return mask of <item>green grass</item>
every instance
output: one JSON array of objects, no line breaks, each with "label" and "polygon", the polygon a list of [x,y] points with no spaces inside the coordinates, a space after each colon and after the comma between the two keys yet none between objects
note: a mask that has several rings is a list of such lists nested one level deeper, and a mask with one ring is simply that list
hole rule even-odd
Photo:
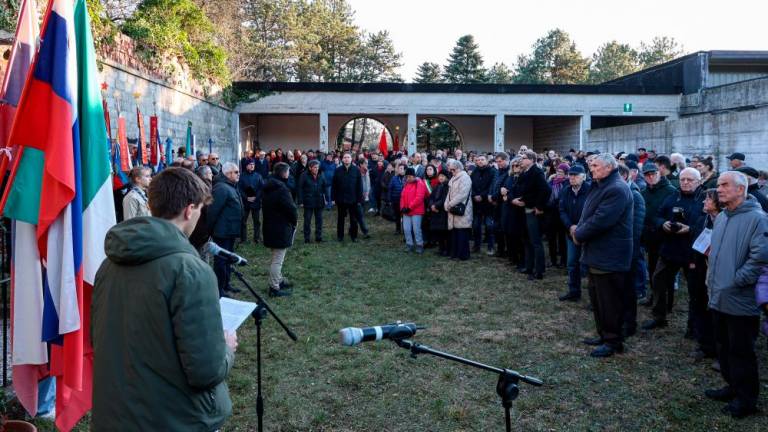
[{"label": "green grass", "polygon": [[[299,336],[298,343],[291,342],[271,317],[263,323],[263,362],[266,431],[495,431],[504,429],[503,411],[495,391],[496,375],[427,355],[412,359],[406,351],[387,341],[343,348],[338,341],[339,328],[385,323],[400,319],[429,326],[414,339],[441,350],[543,378],[545,385],[538,388],[523,384],[513,407],[515,430],[536,431],[570,430],[585,431],[611,430],[632,431],[755,431],[768,429],[768,418],[763,414],[737,422],[719,413],[722,404],[704,399],[703,390],[723,385],[719,374],[710,369],[710,361],[694,363],[689,355],[696,345],[682,337],[688,308],[684,287],[678,293],[670,327],[652,333],[642,332],[627,343],[628,353],[604,360],[591,359],[581,339],[594,333],[592,314],[581,305],[556,301],[566,285],[565,271],[549,269],[543,282],[527,282],[500,259],[477,255],[465,263],[436,257],[430,249],[422,256],[403,253],[401,238],[393,235],[393,225],[368,217],[373,239],[341,243],[335,242],[335,213],[325,213],[325,243],[305,245],[300,232],[285,261],[284,275],[296,284],[293,297],[270,300],[271,306]],[[255,431],[256,353],[254,325],[247,323],[240,329],[236,365],[228,380],[235,413],[223,429],[227,431]],[[269,250],[252,244],[237,248],[253,264],[244,272],[259,292],[266,294]],[[768,411],[768,359],[765,337],[758,342],[761,370],[761,406]],[[648,310],[640,307],[640,321],[647,318]],[[249,299],[245,291],[238,297]]]}]

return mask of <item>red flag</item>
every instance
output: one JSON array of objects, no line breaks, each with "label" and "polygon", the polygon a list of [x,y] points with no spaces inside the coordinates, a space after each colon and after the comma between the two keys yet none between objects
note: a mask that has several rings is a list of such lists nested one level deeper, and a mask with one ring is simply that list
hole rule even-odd
[{"label": "red flag", "polygon": [[395,152],[395,153],[399,151],[399,138],[397,132],[394,137],[393,146],[393,152]]},{"label": "red flag", "polygon": [[158,159],[159,155],[157,127],[158,127],[158,116],[150,116],[150,162],[153,167],[158,165]]},{"label": "red flag", "polygon": [[385,127],[382,131],[379,143],[379,151],[383,154],[381,155],[387,156],[387,144],[386,133],[386,129]]},{"label": "red flag", "polygon": [[128,147],[126,128],[126,121],[124,117],[120,116],[118,119],[118,143],[120,155],[120,164],[119,171],[127,172],[131,170],[132,166],[131,167],[130,151]]},{"label": "red flag", "polygon": [[138,161],[141,165],[146,166],[148,163],[148,150],[146,146],[145,131],[143,117],[141,113],[139,108],[137,106],[137,119],[139,131],[139,141],[138,139],[139,154],[142,160]]}]

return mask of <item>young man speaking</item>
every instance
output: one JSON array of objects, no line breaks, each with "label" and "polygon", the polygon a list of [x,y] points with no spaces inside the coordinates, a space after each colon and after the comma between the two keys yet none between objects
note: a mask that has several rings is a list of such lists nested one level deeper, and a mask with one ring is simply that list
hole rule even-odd
[{"label": "young man speaking", "polygon": [[94,373],[92,430],[216,431],[231,414],[232,408],[225,380],[233,364],[237,336],[223,332],[216,278],[209,266],[202,260],[187,238],[196,226],[202,206],[211,201],[210,190],[191,170],[170,167],[157,175],[149,187],[148,196],[152,217],[137,217],[117,225],[108,232],[105,242],[106,258],[96,275],[92,305],[92,337],[94,353]]}]

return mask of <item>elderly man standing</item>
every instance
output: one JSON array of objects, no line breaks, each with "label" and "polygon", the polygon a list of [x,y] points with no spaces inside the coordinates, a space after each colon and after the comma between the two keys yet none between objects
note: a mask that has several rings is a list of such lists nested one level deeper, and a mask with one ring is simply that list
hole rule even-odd
[{"label": "elderly man standing", "polygon": [[[214,184],[212,190],[213,202],[207,210],[207,222],[214,242],[224,249],[231,251],[234,249],[235,241],[241,234],[241,227],[243,215],[243,203],[237,187],[240,176],[238,165],[232,162],[227,162],[222,166],[223,180]],[[230,286],[230,265],[222,258],[214,257],[214,272],[216,273],[220,297],[228,296],[227,292],[236,292],[240,290]]]},{"label": "elderly man standing", "polygon": [[[581,165],[574,165],[569,170],[569,187],[563,189],[561,197],[559,201],[559,211],[561,220],[564,226],[569,230],[577,225],[582,213],[585,202],[590,190],[590,183],[585,183],[586,175],[585,171]],[[567,244],[568,292],[558,298],[561,301],[579,301],[581,297],[581,288],[582,278],[581,269],[582,265],[580,261],[581,257],[581,247],[574,244],[573,239],[568,236]]]},{"label": "elderly man standing", "polygon": [[768,262],[768,219],[755,199],[747,194],[748,182],[745,176],[739,172],[729,171],[719,176],[717,191],[719,200],[725,208],[716,218],[712,229],[707,284],[709,291],[709,304],[714,320],[716,346],[722,375],[727,385],[718,390],[708,390],[704,393],[708,398],[729,403],[721,411],[736,418],[742,418],[755,413],[760,386],[755,348],[755,343],[759,329],[759,312],[755,295],[755,288],[762,269]]},{"label": "elderly man standing", "polygon": [[590,299],[593,306],[598,338],[584,340],[587,345],[598,345],[590,355],[594,357],[607,357],[623,352],[623,337],[622,333],[623,313],[623,292],[626,281],[626,274],[630,269],[632,260],[633,222],[633,198],[629,187],[618,174],[618,162],[610,153],[602,153],[592,158],[589,163],[593,181],[592,189],[586,200],[581,218],[577,226],[571,226],[570,233],[576,245],[582,245],[582,262],[588,269]]}]

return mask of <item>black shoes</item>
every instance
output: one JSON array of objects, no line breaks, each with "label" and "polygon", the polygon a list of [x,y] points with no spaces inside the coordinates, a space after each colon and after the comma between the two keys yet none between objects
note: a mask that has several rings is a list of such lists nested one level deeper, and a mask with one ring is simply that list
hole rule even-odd
[{"label": "black shoes", "polygon": [[529,275],[533,274],[533,271],[530,271],[523,268],[519,268],[521,269],[518,269],[518,273],[523,274]]},{"label": "black shoes", "polygon": [[279,283],[280,289],[288,289],[293,287],[294,286],[293,283],[290,282],[284,279]]},{"label": "black shoes", "polygon": [[723,402],[728,402],[732,401],[735,397],[735,395],[729,386],[718,389],[707,389],[704,393],[707,398],[718,401]]},{"label": "black shoes", "polygon": [[542,273],[530,273],[532,274],[528,274],[528,279],[529,281],[538,280],[543,280],[544,277]]},{"label": "black shoes", "polygon": [[667,327],[667,320],[652,319],[644,322],[643,323],[641,327],[644,330],[650,330],[654,329]]},{"label": "black shoes", "polygon": [[741,419],[753,414],[757,413],[757,409],[754,404],[750,405],[746,404],[742,402],[738,399],[734,399],[721,410],[723,414],[727,414],[736,419]]},{"label": "black shoes", "polygon": [[590,354],[591,357],[600,358],[605,358],[613,356],[615,354],[619,354],[624,352],[623,345],[602,344],[593,350]]},{"label": "black shoes", "polygon": [[601,337],[596,337],[592,338],[586,338],[582,340],[582,344],[583,343],[590,346],[599,346],[603,344],[603,341]]},{"label": "black shoes", "polygon": [[315,242],[320,243],[324,242],[325,241],[321,238],[317,238],[316,237]]},{"label": "black shoes", "polygon": [[369,233],[364,233],[366,234],[363,234],[362,238],[367,240],[368,239],[372,238],[371,237]]},{"label": "black shoes", "polygon": [[576,302],[580,301],[581,297],[579,294],[577,294],[569,292],[569,293],[562,295],[559,297],[559,301],[565,301]]},{"label": "black shoes", "polygon": [[638,304],[642,306],[649,307],[651,307],[653,304],[653,300],[651,296],[646,296],[646,297],[639,301]]},{"label": "black shoes", "polygon": [[284,297],[289,296],[292,294],[289,290],[285,289],[275,289],[270,287],[269,292],[269,297]]}]

